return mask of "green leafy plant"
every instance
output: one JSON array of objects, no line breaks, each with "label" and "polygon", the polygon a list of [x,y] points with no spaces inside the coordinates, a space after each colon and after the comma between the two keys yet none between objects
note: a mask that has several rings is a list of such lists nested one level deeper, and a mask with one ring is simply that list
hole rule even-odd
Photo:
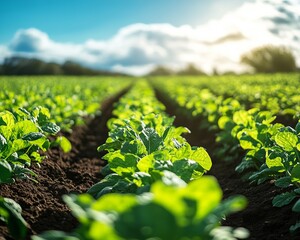
[{"label": "green leafy plant", "polygon": [[[110,132],[106,143],[99,147],[98,151],[106,150],[108,152],[103,158],[109,162],[102,172],[106,177],[98,183],[93,186],[88,192],[97,198],[109,192],[124,192],[141,193],[149,190],[150,185],[164,176],[164,170],[172,171],[187,182],[200,177],[212,167],[211,159],[203,147],[191,147],[189,144],[181,135],[190,131],[183,127],[174,127],[172,124],[174,119],[167,116],[162,111],[163,107],[156,99],[152,90],[143,82],[139,82],[127,95],[123,97],[113,113],[119,118],[113,118],[109,123]],[[140,97],[141,92],[143,95],[142,101]]]},{"label": "green leafy plant", "polygon": [[[94,196],[99,197],[103,194],[109,191],[138,192],[146,190],[154,182],[162,178],[164,170],[172,171],[187,182],[200,177],[211,168],[211,159],[205,150],[200,147],[191,147],[180,135],[187,130],[183,128],[177,128],[170,126],[166,127],[162,134],[157,133],[154,128],[150,128],[142,122],[138,126],[137,122],[131,121],[125,126],[116,126],[105,144],[99,147],[99,151],[106,150],[109,152],[103,157],[108,161],[107,169],[113,172],[109,174],[101,181],[92,187],[88,192]],[[134,126],[140,130],[134,130],[131,126],[131,122],[134,122]],[[153,119],[160,117],[153,115]]]},{"label": "green leafy plant", "polygon": [[54,240],[59,239],[88,239],[92,240],[109,239],[193,239],[244,239],[249,236],[248,232],[243,228],[234,229],[230,227],[223,227],[219,224],[223,218],[231,213],[242,210],[246,205],[246,199],[241,196],[234,197],[221,202],[222,196],[222,192],[217,182],[213,177],[205,176],[187,184],[173,173],[168,172],[161,180],[154,183],[151,187],[150,192],[139,195],[125,194],[108,194],[95,201],[90,195],[85,194],[77,196],[73,195],[63,197],[75,216],[80,221],[80,226],[73,233],[67,233],[55,231],[46,232],[31,239],[35,240],[50,239]]},{"label": "green leafy plant", "polygon": [[52,117],[52,120],[59,125],[62,130],[66,132],[71,132],[74,125],[79,125],[85,122],[86,117],[92,117],[100,114],[100,106],[103,101],[125,88],[131,83],[131,79],[127,78],[113,78],[109,77],[105,78],[100,78],[91,77],[87,78],[79,77],[69,77],[65,76],[63,79],[60,77],[45,77],[41,76],[28,78],[29,77],[9,77],[0,77],[0,84],[2,91],[0,93],[0,111],[7,110],[13,112],[21,107],[26,109],[31,112],[35,107],[42,106],[48,109]]},{"label": "green leafy plant", "polygon": [[[268,181],[274,182],[276,186],[282,188],[282,193],[274,197],[272,205],[279,207],[289,204],[299,199],[300,153],[299,137],[300,127],[299,122],[295,128],[278,123],[273,123],[277,117],[277,122],[287,122],[292,123],[298,120],[300,115],[299,94],[296,89],[299,82],[299,76],[295,74],[278,74],[274,75],[236,76],[205,77],[197,78],[193,77],[181,79],[174,77],[168,79],[164,78],[152,79],[152,84],[177,105],[181,107],[180,112],[188,115],[201,118],[200,127],[205,127],[217,135],[215,155],[218,159],[230,160],[243,156],[240,163],[235,170],[243,174],[243,178],[259,184]],[[295,232],[300,225],[298,223],[290,228]],[[296,213],[298,208],[294,207]],[[176,84],[171,83],[176,80]]]},{"label": "green leafy plant", "polygon": [[4,111],[0,113],[0,168],[1,174],[0,179],[0,183],[12,183],[15,178],[32,178],[29,176],[35,176],[35,174],[28,168],[33,160],[40,163],[44,157],[40,155],[40,150],[45,151],[49,148],[50,144],[49,140],[47,139],[47,135],[52,134],[56,134],[60,129],[56,124],[50,121],[50,114],[47,108],[37,107],[31,112],[21,108],[13,113],[8,111]]},{"label": "green leafy plant", "polygon": [[14,239],[19,240],[25,239],[27,232],[27,224],[23,218],[21,214],[22,208],[21,210],[21,206],[11,199],[7,198],[4,198],[0,196],[0,221],[4,221],[7,224],[10,234]]}]

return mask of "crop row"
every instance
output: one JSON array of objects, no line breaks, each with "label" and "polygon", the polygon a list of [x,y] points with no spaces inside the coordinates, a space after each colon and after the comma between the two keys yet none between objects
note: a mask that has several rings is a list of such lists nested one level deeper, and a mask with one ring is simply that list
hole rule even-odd
[{"label": "crop row", "polygon": [[[294,122],[300,119],[300,97],[298,89],[300,79],[299,78],[299,74],[271,74],[266,75],[233,76],[217,76],[211,77],[207,76],[199,77],[180,77],[156,78],[156,81],[161,82],[169,82],[169,85],[174,85],[178,83],[182,88],[177,87],[175,91],[170,91],[172,95],[177,95],[177,91],[187,94],[189,99],[194,97],[196,98],[200,95],[206,100],[216,101],[220,104],[227,99],[237,100],[240,105],[243,109],[259,108],[260,110],[269,111],[273,114],[289,122]],[[199,112],[199,108],[194,110]]]},{"label": "crop row", "polygon": [[[234,159],[241,156],[241,150],[243,150],[240,164],[235,168],[239,173],[243,173],[245,178],[252,182],[259,184],[270,180],[274,181],[275,186],[282,188],[282,193],[274,197],[272,206],[281,207],[294,202],[293,211],[300,213],[300,124],[299,122],[293,127],[273,122],[276,118],[271,111],[264,110],[264,103],[260,105],[256,103],[256,108],[252,108],[247,110],[245,105],[236,99],[219,96],[215,96],[210,89],[196,89],[194,84],[188,85],[184,82],[175,85],[170,81],[157,81],[153,83],[166,96],[170,96],[171,100],[184,109],[184,112],[190,116],[193,115],[201,118],[205,126],[207,126],[216,133],[216,141],[219,145],[216,156],[220,159]],[[295,112],[294,117],[298,116],[296,113],[300,104],[291,106],[290,112]],[[296,231],[300,226],[298,221],[295,225],[291,226],[290,231]],[[281,101],[280,96],[276,101]]]},{"label": "crop row", "polygon": [[[83,123],[83,117],[92,116],[100,113],[99,108],[100,102],[106,98],[119,91],[130,83],[127,80],[110,82],[111,79],[103,79],[102,82],[89,80],[85,82],[81,79],[70,78],[63,81],[58,79],[50,78],[36,79],[28,79],[23,78],[1,78],[1,84],[2,90],[0,96],[0,184],[12,184],[16,181],[27,179],[37,182],[39,177],[29,168],[33,164],[40,164],[45,157],[45,153],[50,147],[59,146],[66,152],[71,150],[71,145],[67,138],[63,136],[55,136],[61,129],[64,131],[71,131],[71,127],[77,124]],[[0,196],[0,220],[6,222],[11,233],[15,239],[22,239],[26,234],[26,224],[21,215],[21,207],[11,199]],[[117,86],[112,85],[116,82]]]},{"label": "crop row", "polygon": [[95,78],[91,77],[87,78],[81,77],[68,77],[64,76],[62,80],[61,77],[0,77],[0,83],[2,90],[0,93],[0,111],[8,110],[13,112],[20,108],[24,108],[29,111],[31,111],[37,107],[41,106],[48,109],[52,121],[58,123],[60,127],[63,131],[71,131],[71,126],[85,123],[84,122],[84,118],[88,116],[92,117],[93,116],[100,113],[99,104],[105,99],[124,88],[130,83],[130,79],[125,78],[113,79],[109,77],[101,78]]},{"label": "crop row", "polygon": [[185,127],[173,127],[173,119],[163,112],[164,106],[157,101],[153,91],[145,81],[139,80],[134,86],[119,102],[113,111],[114,117],[108,121],[109,135],[105,144],[101,145],[98,150],[107,152],[104,158],[107,162],[106,167],[101,171],[105,178],[90,188],[87,194],[65,196],[64,199],[80,223],[79,227],[71,233],[56,231],[47,232],[32,238],[36,240],[47,239],[185,239],[229,239],[244,238],[248,235],[244,228],[235,229],[220,226],[220,221],[227,215],[245,207],[246,201],[244,197],[238,196],[222,201],[222,192],[215,178],[202,175],[211,168],[211,160],[204,148],[191,146],[181,134],[189,132]]}]

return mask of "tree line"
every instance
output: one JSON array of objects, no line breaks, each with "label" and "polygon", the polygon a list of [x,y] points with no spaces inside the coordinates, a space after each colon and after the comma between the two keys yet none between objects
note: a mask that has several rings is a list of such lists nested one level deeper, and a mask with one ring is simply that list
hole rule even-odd
[{"label": "tree line", "polygon": [[[261,47],[256,48],[242,55],[240,59],[240,63],[250,66],[255,73],[275,73],[294,72],[299,71],[296,64],[296,60],[293,54],[289,48],[281,46],[266,45]],[[153,76],[160,75],[206,75],[201,69],[196,68],[193,64],[190,64],[184,69],[176,72],[164,66],[158,66],[151,71],[149,75]],[[212,75],[219,75],[217,69],[213,69]],[[234,72],[227,72],[223,74],[234,74]]]},{"label": "tree line", "polygon": [[[34,58],[26,58],[18,56],[14,56],[5,59],[2,65],[0,65],[0,75],[109,75],[126,75],[118,73],[102,70],[90,69],[72,61],[67,61],[62,64],[51,62],[47,62]],[[290,49],[282,46],[278,46],[266,45],[252,50],[249,52],[241,56],[240,62],[251,67],[255,73],[265,73],[288,72],[293,72],[298,71],[295,58]],[[154,68],[148,75],[152,76],[163,75],[206,75],[206,73],[192,64],[188,64],[184,69],[177,71],[172,70],[165,66],[159,65]],[[212,74],[217,75],[219,74],[216,68],[214,69]],[[225,74],[234,74],[234,72],[222,73]]]},{"label": "tree line", "polygon": [[123,74],[108,71],[91,69],[83,66],[75,62],[71,61],[67,61],[62,64],[51,62],[46,62],[39,59],[33,58],[28,58],[16,56],[5,58],[5,59],[2,65],[0,65],[0,75],[108,75],[106,76],[115,75],[125,75]]}]

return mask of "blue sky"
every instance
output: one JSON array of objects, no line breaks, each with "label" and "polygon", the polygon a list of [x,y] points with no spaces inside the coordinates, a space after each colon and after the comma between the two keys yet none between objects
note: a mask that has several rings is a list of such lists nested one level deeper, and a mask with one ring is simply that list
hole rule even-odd
[{"label": "blue sky", "polygon": [[115,71],[138,75],[143,75],[160,65],[176,70],[182,69],[191,63],[208,74],[216,69],[220,72],[233,71],[239,73],[252,71],[246,66],[241,64],[239,57],[255,48],[270,44],[274,45],[285,46],[291,49],[296,58],[297,63],[300,67],[300,0],[172,0],[0,0],[0,65],[6,57],[21,56],[62,63],[67,60],[72,60],[91,68]]},{"label": "blue sky", "polygon": [[113,36],[121,28],[128,25],[136,23],[169,23],[176,26],[187,24],[192,26],[196,26],[213,18],[219,18],[228,11],[242,4],[246,0],[211,0],[207,1],[203,0],[84,0],[0,0],[0,43],[8,43],[11,39],[16,31],[20,29],[35,28],[48,33],[54,40],[65,42],[73,42],[77,43],[91,38],[98,39],[107,39]]}]

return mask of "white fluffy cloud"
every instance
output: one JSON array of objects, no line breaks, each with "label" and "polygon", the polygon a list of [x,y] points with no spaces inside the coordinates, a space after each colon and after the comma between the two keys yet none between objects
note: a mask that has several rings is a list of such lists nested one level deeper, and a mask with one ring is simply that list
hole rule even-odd
[{"label": "white fluffy cloud", "polygon": [[114,70],[139,75],[145,74],[158,64],[168,66],[175,69],[179,69],[190,63],[194,64],[205,71],[210,73],[215,67],[219,72],[229,71],[242,72],[246,70],[245,66],[240,65],[239,61],[242,54],[256,47],[267,44],[282,45],[290,47],[296,57],[298,66],[300,66],[300,0],[258,0],[247,2],[237,9],[229,13],[219,20],[214,20],[195,28],[187,25],[178,27],[167,24],[134,24],[123,28],[113,37],[107,41],[102,41],[91,39],[82,44],[63,43],[55,42],[45,33],[37,29],[18,30],[8,46],[0,46],[0,56],[4,57],[15,54],[41,58],[48,61],[62,62],[68,59],[72,59],[90,67]]}]

